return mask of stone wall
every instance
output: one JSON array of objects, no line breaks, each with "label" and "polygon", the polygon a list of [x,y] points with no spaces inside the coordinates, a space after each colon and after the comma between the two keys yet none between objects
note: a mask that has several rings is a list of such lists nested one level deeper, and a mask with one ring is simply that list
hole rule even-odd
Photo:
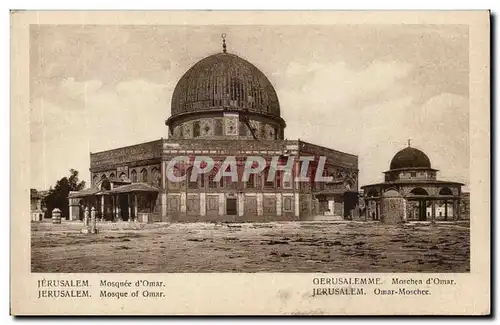
[{"label": "stone wall", "polygon": [[[154,221],[219,221],[223,220],[234,221],[299,220],[314,215],[318,212],[317,200],[311,195],[317,188],[312,188],[309,183],[305,184],[293,181],[288,184],[281,183],[278,188],[276,180],[274,186],[266,187],[258,176],[254,186],[248,186],[242,182],[234,184],[210,187],[208,176],[193,187],[183,183],[173,186],[166,178],[165,171],[167,163],[175,156],[208,156],[217,161],[222,161],[228,156],[235,156],[239,163],[239,170],[243,167],[247,156],[261,156],[270,161],[272,157],[287,155],[296,157],[295,172],[300,168],[297,157],[309,155],[323,155],[327,157],[328,173],[345,180],[349,175],[355,178],[350,190],[357,191],[357,156],[318,146],[297,140],[266,140],[242,139],[238,140],[188,139],[171,139],[159,140],[132,146],[91,154],[91,175],[93,184],[104,176],[108,178],[124,176],[133,181],[142,182],[143,170],[147,175],[146,182],[160,189],[154,212]],[[229,196],[236,200],[236,215],[228,215],[226,203]]]},{"label": "stone wall", "polygon": [[[162,218],[163,221],[180,222],[196,222],[200,221],[207,222],[213,221],[252,222],[295,220],[299,220],[295,210],[295,198],[293,194],[284,196],[280,193],[240,193],[236,194],[224,193],[167,193],[167,215]],[[236,214],[229,214],[227,210],[227,200],[236,200]]]}]

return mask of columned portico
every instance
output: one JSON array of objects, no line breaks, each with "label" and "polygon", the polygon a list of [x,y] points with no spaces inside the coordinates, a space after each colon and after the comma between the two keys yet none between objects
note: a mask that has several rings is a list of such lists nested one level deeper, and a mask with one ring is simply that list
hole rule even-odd
[{"label": "columned portico", "polygon": [[137,193],[132,194],[134,195],[134,216],[135,220],[137,220],[138,214],[138,206]]},{"label": "columned portico", "polygon": [[100,213],[101,221],[137,221],[140,214],[145,215],[147,220],[151,220],[159,190],[156,188],[143,183],[135,183],[119,186],[115,186],[109,190],[101,191],[92,189],[86,191],[76,192],[69,198],[81,198],[83,207],[88,207],[89,211],[93,206]]},{"label": "columned portico", "polygon": [[435,222],[436,213],[435,200],[433,200],[431,204],[432,204],[432,208],[431,219],[432,222]]},{"label": "columned portico", "polygon": [[130,193],[127,193],[127,199],[128,207],[128,211],[129,221],[132,217],[132,209],[131,205],[132,205],[131,201],[131,197]]}]

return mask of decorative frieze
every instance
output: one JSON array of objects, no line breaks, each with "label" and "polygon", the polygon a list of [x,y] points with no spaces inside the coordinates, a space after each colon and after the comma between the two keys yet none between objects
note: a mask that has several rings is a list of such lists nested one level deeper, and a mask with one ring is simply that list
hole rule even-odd
[{"label": "decorative frieze", "polygon": [[132,146],[124,147],[106,151],[94,153],[90,153],[90,168],[91,170],[106,166],[117,166],[132,162],[161,158],[163,150],[163,139],[140,144]]},{"label": "decorative frieze", "polygon": [[224,113],[224,123],[225,135],[228,136],[237,136],[238,134],[238,125],[239,117],[238,113]]}]

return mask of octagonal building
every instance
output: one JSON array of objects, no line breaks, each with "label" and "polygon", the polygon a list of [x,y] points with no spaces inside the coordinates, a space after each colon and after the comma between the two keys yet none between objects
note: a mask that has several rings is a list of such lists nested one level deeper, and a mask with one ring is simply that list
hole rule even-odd
[{"label": "octagonal building", "polygon": [[367,219],[379,220],[389,223],[397,223],[411,221],[447,221],[458,220],[460,216],[460,204],[462,183],[450,181],[442,181],[437,179],[437,170],[432,168],[430,158],[422,151],[413,147],[409,145],[395,154],[390,163],[390,169],[385,172],[385,181],[381,183],[362,186],[365,205],[364,214]]},{"label": "octagonal building", "polygon": [[[169,138],[90,154],[91,188],[70,195],[72,219],[82,218],[84,209],[94,207],[101,219],[113,221],[128,220],[188,222],[199,221],[240,221],[312,220],[319,217],[342,219],[357,216],[358,188],[358,156],[297,140],[285,140],[286,121],[282,118],[278,95],[270,80],[255,66],[243,58],[227,52],[224,41],[222,52],[211,55],[194,64],[179,80],[172,95],[171,114],[165,122]],[[225,177],[215,182],[216,171],[228,155],[236,158],[238,169],[238,175],[242,175],[245,159],[251,155],[265,158],[267,167],[259,174],[252,176],[246,181],[232,182]],[[167,176],[167,165],[173,159],[180,156],[207,156],[213,159],[216,166],[212,172],[198,177],[193,183],[189,181],[192,170],[192,162],[176,167],[175,173],[188,176],[185,182],[172,182]],[[294,179],[300,173],[300,156],[327,157],[323,176],[332,176],[333,182],[315,182],[312,174],[307,174],[311,182],[299,182]],[[272,157],[294,157],[291,180],[285,180],[279,171],[273,181],[267,181],[267,175]],[[318,165],[316,158],[310,165]]]}]

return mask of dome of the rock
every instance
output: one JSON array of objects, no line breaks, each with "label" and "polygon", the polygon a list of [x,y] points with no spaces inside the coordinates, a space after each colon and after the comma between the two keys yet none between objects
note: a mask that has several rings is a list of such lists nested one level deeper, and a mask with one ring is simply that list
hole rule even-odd
[{"label": "dome of the rock", "polygon": [[253,138],[263,140],[270,140],[283,139],[283,134],[286,124],[280,115],[280,108],[277,93],[269,80],[259,69],[249,62],[236,55],[227,53],[224,46],[224,51],[207,57],[194,64],[179,80],[173,92],[171,104],[171,116],[165,121],[170,130],[170,136],[179,139],[191,139],[195,138],[214,139],[238,139]]}]

